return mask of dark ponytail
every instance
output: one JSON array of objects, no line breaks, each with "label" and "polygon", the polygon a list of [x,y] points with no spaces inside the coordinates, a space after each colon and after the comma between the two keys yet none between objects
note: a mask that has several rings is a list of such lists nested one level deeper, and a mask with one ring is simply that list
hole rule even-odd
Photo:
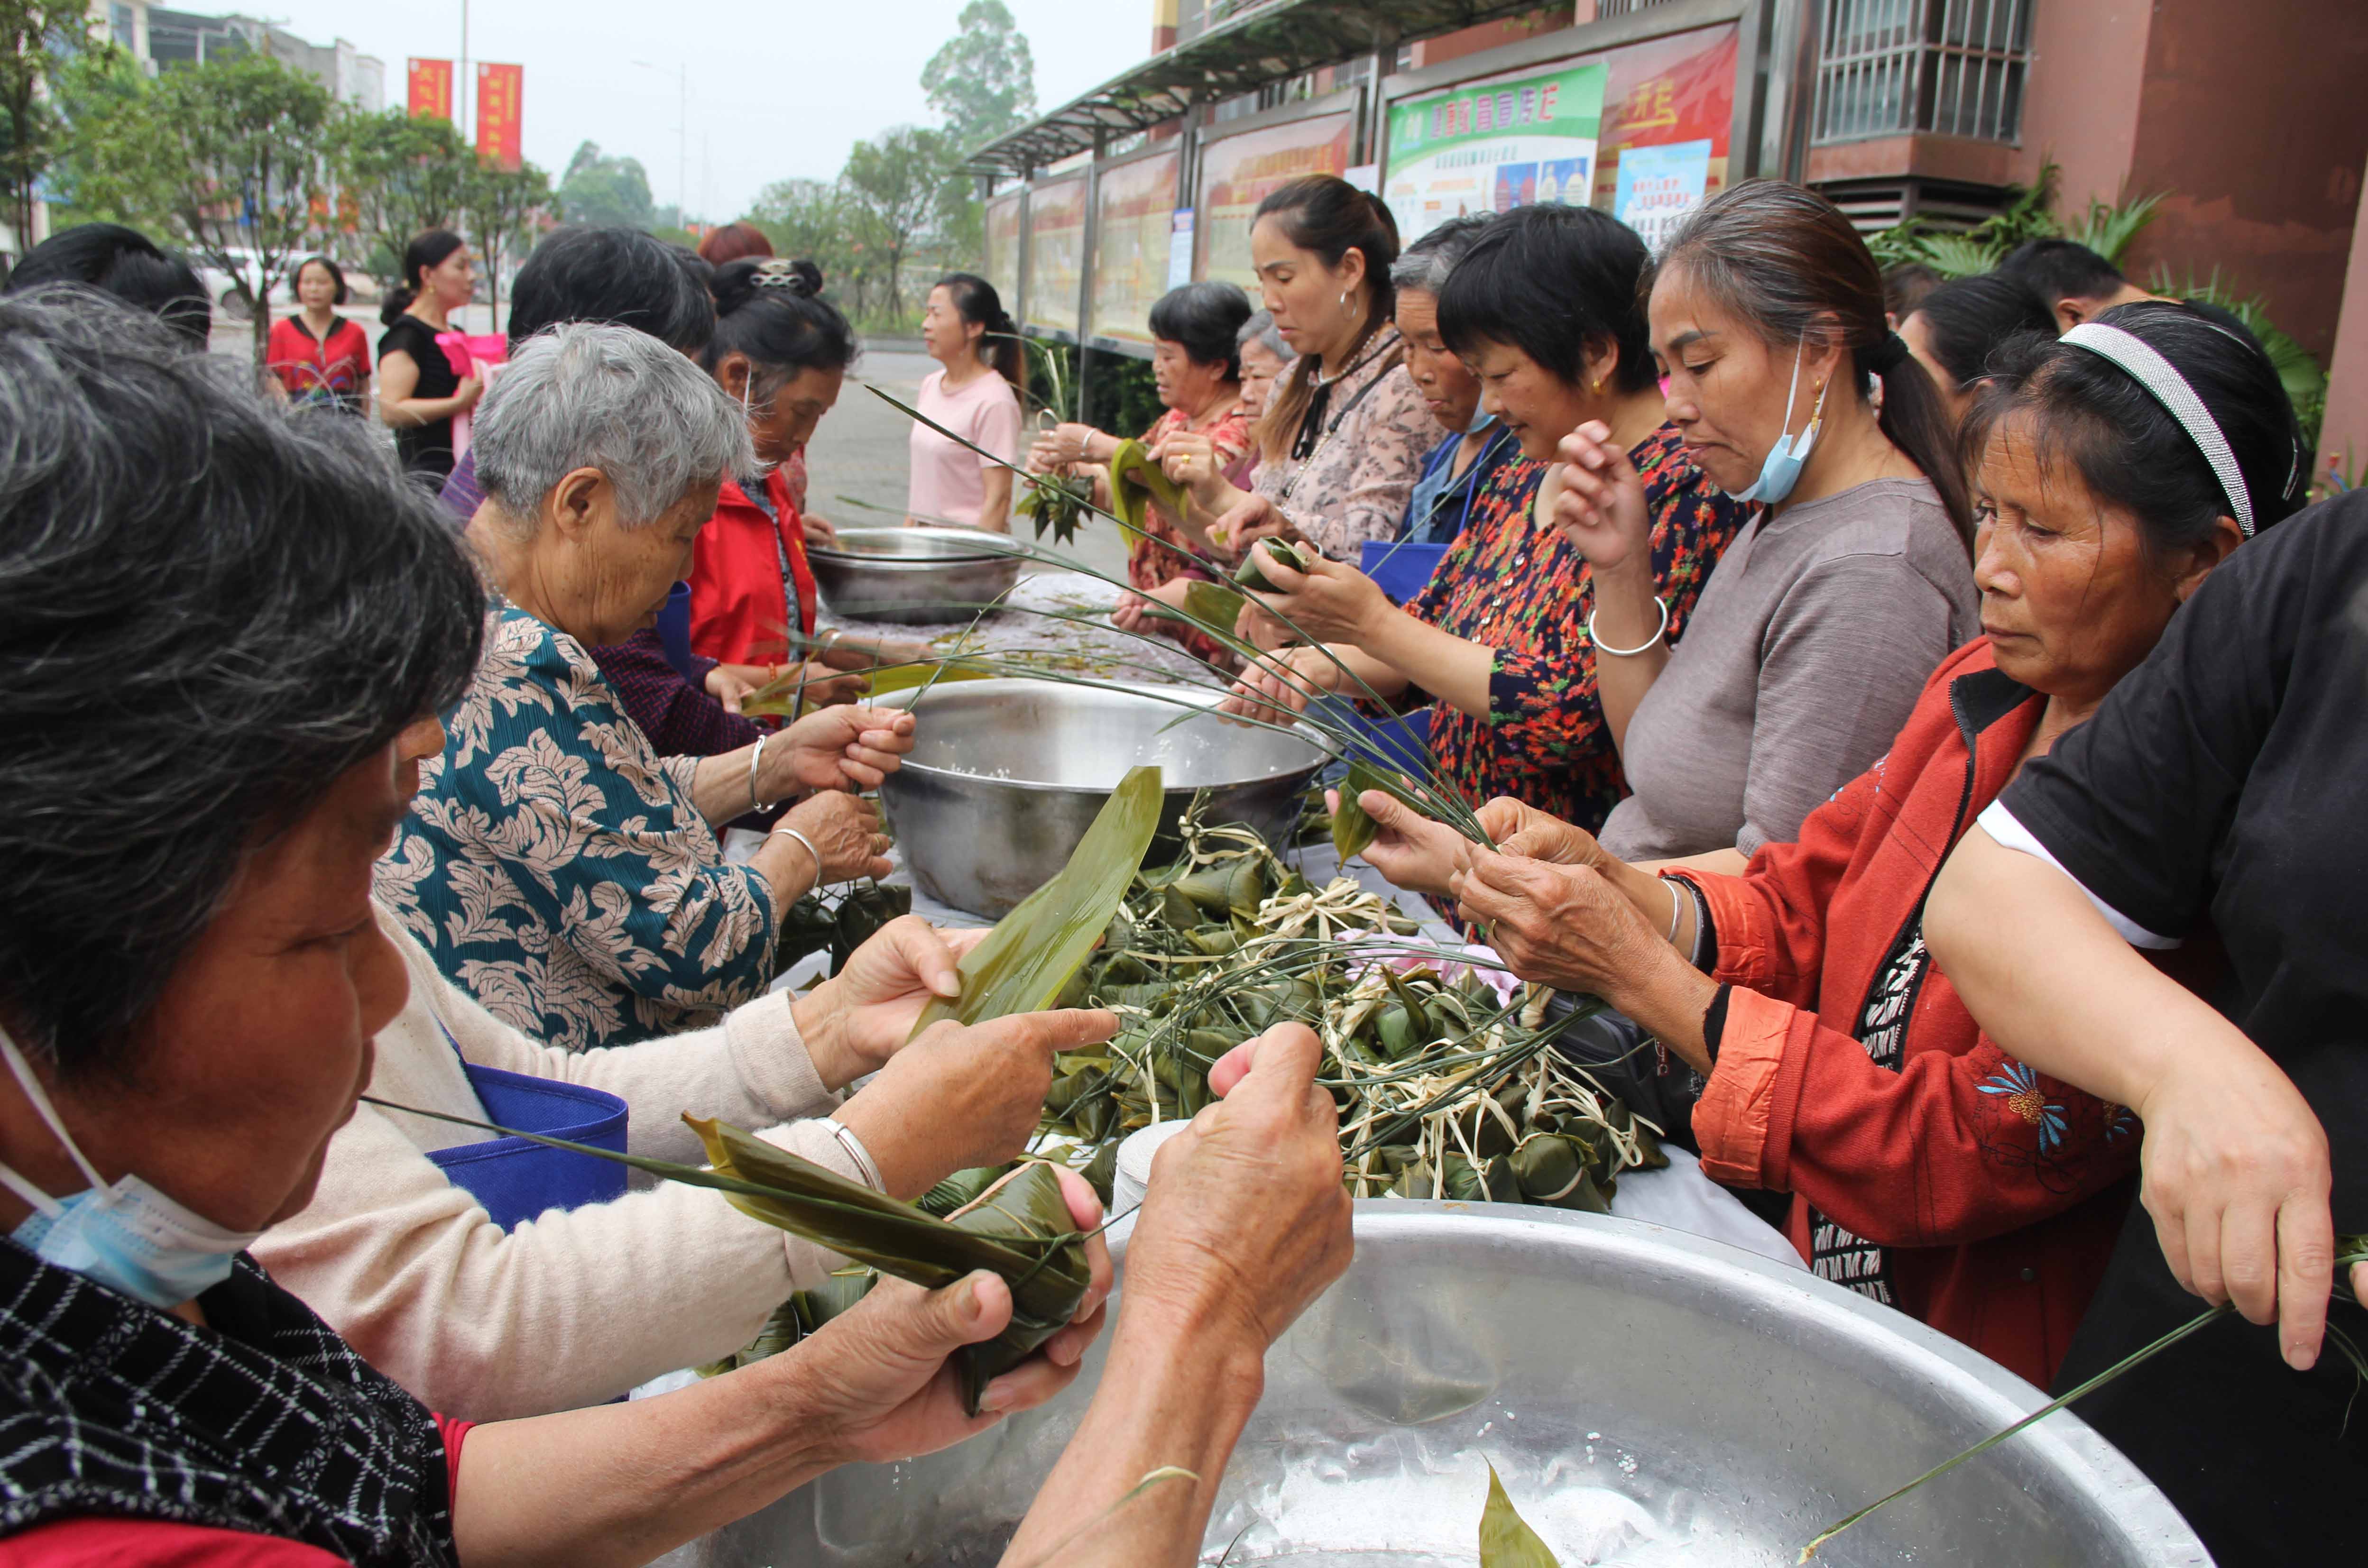
[{"label": "dark ponytail", "polygon": [[1337,375],[1392,318],[1395,292],[1389,273],[1401,250],[1395,218],[1383,200],[1334,176],[1315,175],[1292,179],[1272,190],[1257,208],[1252,223],[1270,215],[1278,216],[1292,244],[1322,256],[1326,266],[1337,268],[1350,249],[1362,253],[1367,312],[1364,333],[1338,366],[1326,366],[1319,356],[1300,354],[1270,396],[1257,430],[1264,461],[1278,461],[1292,446],[1313,402],[1317,380],[1326,372]]},{"label": "dark ponytail", "polygon": [[453,253],[462,248],[464,242],[459,234],[444,230],[430,230],[415,236],[406,246],[402,260],[403,272],[401,283],[386,294],[381,313],[381,324],[392,326],[404,314],[419,296],[421,273],[441,266]]},{"label": "dark ponytail", "polygon": [[979,358],[1025,395],[1026,373],[1018,326],[1003,306],[996,288],[985,278],[973,274],[958,272],[942,276],[933,287],[946,289],[956,311],[965,324],[981,325],[985,330],[978,348]]},{"label": "dark ponytail", "polygon": [[818,369],[843,370],[852,365],[860,351],[851,328],[837,308],[819,296],[824,276],[814,261],[746,258],[717,267],[713,281],[716,318],[713,335],[700,353],[700,364],[713,376],[731,354],[745,356],[751,365],[749,401],[765,403],[779,388],[805,370]]},{"label": "dark ponytail", "polygon": [[1805,337],[1839,342],[1849,352],[1846,392],[1863,400],[1869,374],[1881,380],[1883,393],[1878,423],[1884,436],[1926,473],[1971,556],[1974,523],[1953,429],[1937,386],[1888,325],[1880,270],[1854,226],[1830,201],[1803,187],[1774,180],[1754,180],[1728,187],[1691,215],[1671,238],[1652,276],[1679,268],[1722,308],[1748,324],[1771,347],[1790,351]]}]

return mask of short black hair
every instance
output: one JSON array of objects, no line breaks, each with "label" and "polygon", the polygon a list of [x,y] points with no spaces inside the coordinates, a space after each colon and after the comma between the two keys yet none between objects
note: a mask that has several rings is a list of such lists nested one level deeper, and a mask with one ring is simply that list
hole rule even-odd
[{"label": "short black hair", "polygon": [[513,284],[507,335],[513,348],[551,325],[573,322],[625,326],[652,335],[680,352],[696,353],[705,347],[715,331],[715,306],[704,284],[687,265],[697,257],[642,231],[620,225],[563,227],[551,233],[530,254]]},{"label": "short black hair", "polygon": [[1499,214],[1476,238],[1448,277],[1439,295],[1440,335],[1451,351],[1468,358],[1486,341],[1514,347],[1566,384],[1581,383],[1589,348],[1617,347],[1615,383],[1625,393],[1654,386],[1656,373],[1639,285],[1650,259],[1645,244],[1631,227],[1593,208],[1536,203]]},{"label": "short black hair", "polygon": [[1884,268],[1882,273],[1882,288],[1885,311],[1896,321],[1904,322],[1943,280],[1940,273],[1926,264],[1912,261],[1898,263]]},{"label": "short black hair", "polygon": [[[2032,333],[2010,338],[1994,356],[1986,382],[1960,435],[1968,474],[1977,479],[1981,454],[2010,420],[2031,435],[2041,468],[2068,466],[2095,495],[2135,515],[2150,556],[2201,542],[2232,508],[2217,475],[2186,429],[2145,386],[2112,360],[2080,346]],[[2096,320],[2141,338],[2173,367],[2203,403],[2237,462],[2258,532],[2294,512],[2306,498],[2310,460],[2277,372],[2258,343],[2176,301],[2141,301],[2105,311]]]},{"label": "short black hair", "polygon": [[138,1031],[192,943],[215,917],[252,850],[303,816],[339,776],[464,694],[482,643],[485,591],[439,504],[407,483],[359,422],[314,418],[256,395],[251,369],[233,358],[189,353],[153,319],[80,290],[51,289],[0,297],[0,1012],[17,1039],[70,1079],[136,1074]]},{"label": "short black hair", "polygon": [[2056,322],[2050,306],[2020,281],[1998,272],[1950,281],[1935,289],[1909,313],[1922,316],[1931,352],[1957,391],[1965,391],[1981,378],[1993,354],[2018,334],[2033,333],[2049,339],[2056,335]]},{"label": "short black hair", "polygon": [[91,222],[60,231],[25,255],[8,278],[9,291],[28,290],[53,284],[75,284],[94,289],[157,317],[178,333],[188,347],[207,347],[211,329],[211,302],[200,279],[184,258],[163,250],[139,231],[116,223]]},{"label": "short black hair", "polygon": [[2089,247],[2068,239],[2053,238],[2027,241],[2008,254],[1995,270],[2023,284],[2044,301],[2052,312],[2055,304],[2066,299],[2089,301],[2108,299],[2126,285],[2126,278],[2110,261]]},{"label": "short black hair", "polygon": [[295,267],[290,276],[291,288],[301,279],[305,267],[318,266],[326,270],[334,280],[335,290],[332,304],[343,305],[348,302],[350,291],[341,268],[333,259],[324,255],[315,255],[307,257]]},{"label": "short black hair", "polygon": [[1179,344],[1189,359],[1200,366],[1223,366],[1227,380],[1239,380],[1238,334],[1254,311],[1245,291],[1234,283],[1216,279],[1186,283],[1161,295],[1148,314],[1148,328],[1152,337]]}]

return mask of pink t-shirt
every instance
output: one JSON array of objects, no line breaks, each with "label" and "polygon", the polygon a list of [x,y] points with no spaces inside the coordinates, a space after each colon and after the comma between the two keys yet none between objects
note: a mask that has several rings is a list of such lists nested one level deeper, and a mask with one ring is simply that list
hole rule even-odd
[{"label": "pink t-shirt", "polygon": [[[974,452],[916,421],[911,429],[908,514],[919,520],[940,518],[976,527],[985,497],[985,460]],[[920,387],[918,407],[928,418],[1009,461],[1019,462],[1022,412],[1016,391],[1001,374],[989,371],[950,392],[943,386],[943,369],[928,376]]]}]

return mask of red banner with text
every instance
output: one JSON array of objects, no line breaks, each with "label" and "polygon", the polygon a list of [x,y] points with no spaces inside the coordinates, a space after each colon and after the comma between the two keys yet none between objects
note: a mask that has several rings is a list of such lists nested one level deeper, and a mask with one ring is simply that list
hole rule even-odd
[{"label": "red banner with text", "polygon": [[481,62],[477,69],[477,150],[480,157],[509,172],[518,170],[522,157],[522,132],[521,117],[522,65]]},{"label": "red banner with text", "polygon": [[454,62],[449,60],[411,58],[408,62],[408,112],[411,118],[442,118],[449,121],[454,119],[453,92]]}]

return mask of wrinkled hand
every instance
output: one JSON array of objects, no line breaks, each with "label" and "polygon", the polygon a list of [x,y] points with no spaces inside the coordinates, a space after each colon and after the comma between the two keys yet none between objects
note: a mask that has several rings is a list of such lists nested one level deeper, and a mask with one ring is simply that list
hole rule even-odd
[{"label": "wrinkled hand", "polygon": [[1604,853],[1594,836],[1552,814],[1510,797],[1496,797],[1476,812],[1481,825],[1501,855],[1565,865],[1596,867],[1604,859]]},{"label": "wrinkled hand", "polygon": [[1315,695],[1335,690],[1343,677],[1337,665],[1317,649],[1301,647],[1269,654],[1248,665],[1216,710],[1270,723],[1294,722]]},{"label": "wrinkled hand", "polygon": [[[2318,1357],[2333,1278],[2334,1236],[2329,1207],[2331,1165],[2324,1127],[2289,1079],[2269,1058],[2257,1051],[2223,1052],[2167,1076],[2135,1110],[2144,1124],[2141,1197],[2171,1271],[2181,1286],[2214,1304],[2230,1300],[2255,1324],[2279,1323],[2281,1348],[2290,1366],[2306,1369]],[[2368,1270],[2354,1268],[2351,1284],[2358,1290]]]},{"label": "wrinkled hand", "polygon": [[914,715],[899,710],[838,706],[808,715],[788,727],[767,749],[765,764],[771,784],[767,796],[775,800],[797,788],[811,790],[871,790],[899,767],[901,756],[913,750]]},{"label": "wrinkled hand", "polygon": [[1172,482],[1197,494],[1223,476],[1215,447],[1204,433],[1183,431],[1166,437],[1150,453]]},{"label": "wrinkled hand", "polygon": [[[891,1462],[935,1451],[986,1430],[1004,1415],[1041,1405],[1073,1381],[1083,1355],[1101,1328],[1112,1276],[1107,1247],[1099,1236],[1086,1243],[1091,1281],[1073,1321],[1023,1364],[987,1384],[977,1418],[966,1415],[954,1354],[963,1346],[991,1339],[1008,1324],[1013,1302],[1002,1278],[982,1270],[934,1293],[894,1278],[883,1278],[862,1301],[776,1359],[729,1375],[788,1376],[794,1383],[806,1426],[836,1461]],[[1065,1170],[1058,1173],[1073,1221],[1084,1232],[1101,1224],[1101,1206],[1084,1178]]]},{"label": "wrinkled hand", "polygon": [[782,821],[810,840],[820,858],[814,886],[823,886],[869,877],[887,877],[894,869],[885,856],[890,837],[880,830],[879,813],[870,801],[852,793],[824,790],[789,810]]},{"label": "wrinkled hand", "polygon": [[1160,1147],[1129,1246],[1129,1284],[1121,1333],[1180,1336],[1219,1350],[1245,1345],[1262,1353],[1347,1267],[1352,1256],[1350,1206],[1343,1187],[1337,1112],[1329,1095],[1313,1082],[1321,1055],[1316,1035],[1304,1025],[1285,1023],[1235,1049],[1212,1069],[1211,1087],[1224,1097],[1196,1115],[1190,1128]]},{"label": "wrinkled hand", "polygon": [[1376,584],[1359,568],[1320,557],[1312,562],[1309,572],[1300,573],[1263,551],[1258,558],[1260,572],[1279,592],[1245,596],[1271,611],[1295,633],[1312,642],[1362,642],[1378,615],[1396,612]]},{"label": "wrinkled hand", "polygon": [[816,514],[807,513],[801,515],[800,520],[808,544],[829,548],[837,544],[837,530],[835,524]]},{"label": "wrinkled hand", "polygon": [[[1466,867],[1471,842],[1452,827],[1426,816],[1382,790],[1365,790],[1358,798],[1358,802],[1376,825],[1376,836],[1360,857],[1382,873],[1394,886],[1428,895],[1445,894],[1452,877]],[[1338,812],[1338,790],[1326,790],[1327,806]]]},{"label": "wrinkled hand", "polygon": [[738,713],[743,699],[772,678],[770,672],[761,667],[718,664],[709,670],[703,683],[705,690],[728,712]]},{"label": "wrinkled hand", "polygon": [[915,1196],[954,1172],[1017,1158],[1039,1126],[1055,1053],[1107,1041],[1118,1029],[1118,1016],[1100,1010],[1060,1010],[1011,1016],[968,1027],[948,1019],[932,1026],[891,1055],[876,1077],[834,1114],[865,1142],[893,1193]]},{"label": "wrinkled hand", "polygon": [[1633,903],[1596,869],[1507,856],[1475,845],[1468,849],[1467,865],[1449,880],[1463,919],[1486,927],[1489,943],[1520,978],[1566,991],[1600,995],[1619,1006],[1629,979],[1646,972],[1670,951],[1663,933],[1649,926]]},{"label": "wrinkled hand", "polygon": [[854,951],[837,972],[796,999],[791,1009],[800,1035],[826,1088],[836,1089],[879,1068],[906,1043],[922,1012],[931,1001],[960,994],[959,960],[986,937],[988,928],[940,930],[916,915],[891,920]]},{"label": "wrinkled hand", "polygon": [[1145,596],[1130,590],[1122,592],[1119,602],[1111,613],[1110,619],[1113,626],[1121,631],[1133,631],[1140,628],[1146,616],[1150,601]]},{"label": "wrinkled hand", "polygon": [[1649,567],[1652,526],[1642,482],[1602,421],[1588,421],[1558,443],[1561,484],[1551,513],[1553,525],[1600,576],[1626,566]]},{"label": "wrinkled hand", "polygon": [[1037,435],[1025,467],[1030,472],[1042,472],[1090,462],[1091,440],[1098,433],[1091,426],[1067,421]]},{"label": "wrinkled hand", "polygon": [[1246,596],[1234,630],[1236,639],[1262,652],[1271,653],[1297,644],[1300,641],[1296,633],[1268,611],[1252,597]]}]

